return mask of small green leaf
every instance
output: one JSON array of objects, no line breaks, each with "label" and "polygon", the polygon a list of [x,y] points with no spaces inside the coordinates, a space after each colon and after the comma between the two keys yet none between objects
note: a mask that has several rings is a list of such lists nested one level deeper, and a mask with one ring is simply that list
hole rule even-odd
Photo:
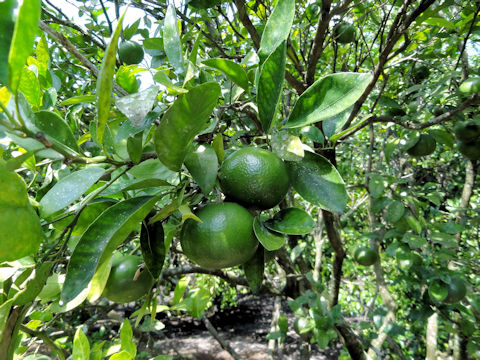
[{"label": "small green leaf", "polygon": [[256,237],[266,250],[273,251],[281,248],[284,244],[286,240],[285,236],[279,233],[274,232],[268,229],[261,221],[257,215],[254,220],[253,226]]},{"label": "small green leaf", "polygon": [[163,37],[164,50],[166,54],[168,59],[177,71],[181,73],[184,70],[182,52],[177,20],[175,7],[172,3],[167,9],[164,20]]},{"label": "small green leaf", "polygon": [[413,230],[418,234],[420,234],[421,233],[422,227],[419,221],[412,215],[407,215],[406,214],[405,219],[412,230]]},{"label": "small green leaf", "polygon": [[212,142],[212,146],[217,156],[219,163],[222,163],[224,159],[224,150],[223,137],[221,133],[216,133]]},{"label": "small green leaf", "polygon": [[271,14],[266,24],[262,35],[259,53],[260,61],[262,65],[264,61],[282,42],[286,41],[289,35],[295,14],[295,0],[279,0]]},{"label": "small green leaf", "polygon": [[257,102],[259,118],[262,128],[265,133],[268,133],[272,125],[275,115],[277,107],[283,87],[283,82],[285,77],[286,55],[286,41],[282,41],[278,46],[268,57],[263,64],[260,71],[260,75],[258,79],[257,88]]},{"label": "small green leaf", "polygon": [[135,343],[133,341],[133,332],[131,326],[131,325],[128,319],[124,319],[120,331],[121,346],[121,350],[123,350],[129,353],[133,359],[135,358],[137,351]]},{"label": "small green leaf", "polygon": [[289,161],[300,161],[304,156],[304,152],[303,145],[299,137],[294,135],[289,134],[287,131],[280,131],[280,132],[273,134],[271,138],[271,143],[272,151],[284,160]]},{"label": "small green leaf", "polygon": [[65,282],[61,294],[61,299],[65,304],[72,300],[86,288],[100,265],[111,257],[113,252],[138,225],[146,216],[152,208],[159,197],[143,196],[141,197],[131,198],[120,202],[110,207],[99,216],[83,234],[73,252],[67,267]]},{"label": "small green leaf", "polygon": [[14,10],[17,8],[18,4],[16,0],[7,0],[0,2],[0,84],[5,85],[8,81],[8,61],[10,45],[11,43],[15,25],[15,21]]},{"label": "small green leaf", "polygon": [[262,246],[258,246],[258,247],[253,257],[243,264],[243,269],[248,283],[253,293],[258,293],[262,285],[264,276],[264,250]]},{"label": "small green leaf", "polygon": [[40,201],[42,215],[46,217],[71,204],[87,191],[92,185],[96,183],[101,176],[105,173],[105,169],[98,167],[90,167],[75,172],[62,179],[49,190]]},{"label": "small green leaf", "polygon": [[385,220],[390,223],[392,224],[398,221],[403,216],[405,212],[405,208],[402,202],[397,200],[395,200],[389,204],[387,208],[386,213]]},{"label": "small green leaf", "polygon": [[354,104],[363,93],[373,77],[369,74],[361,73],[336,73],[322,77],[309,87],[298,99],[286,123],[286,127],[300,127],[318,122],[332,117],[344,111]]},{"label": "small green leaf", "polygon": [[283,209],[276,213],[273,218],[269,220],[264,223],[267,228],[274,231],[285,234],[296,235],[302,235],[310,233],[315,227],[315,223],[311,216],[306,212],[299,208],[286,208],[288,209]]},{"label": "small green leaf", "polygon": [[48,140],[57,142],[62,144],[77,152],[81,151],[77,144],[76,140],[70,128],[67,124],[59,115],[54,112],[43,110],[35,113],[35,125],[40,131],[44,132]]},{"label": "small green leaf", "polygon": [[97,135],[96,137],[99,144],[103,144],[105,129],[109,116],[112,99],[113,81],[116,65],[116,58],[118,42],[122,28],[122,24],[126,11],[126,10],[119,19],[113,36],[106,50],[97,80],[96,93],[97,100],[96,104],[97,112]]},{"label": "small green leaf", "polygon": [[39,81],[35,73],[25,66],[21,71],[21,75],[20,80],[18,86],[18,91],[23,93],[26,98],[31,105],[36,109],[40,108],[41,103],[42,99],[42,93],[40,89]]},{"label": "small green leaf", "polygon": [[35,270],[35,274],[33,278],[27,281],[24,289],[15,295],[13,303],[15,305],[23,305],[27,304],[31,302],[39,295],[46,283],[47,279],[54,264],[53,262],[48,261],[39,265],[37,269]]},{"label": "small green leaf", "polygon": [[96,96],[94,95],[82,95],[78,96],[72,97],[61,102],[60,105],[61,106],[73,105],[83,103],[92,103],[96,101]]},{"label": "small green leaf", "polygon": [[81,327],[78,327],[74,337],[73,346],[72,359],[77,360],[89,360],[90,350],[90,345],[88,339],[81,329]]},{"label": "small green leaf", "polygon": [[155,149],[160,161],[173,171],[179,171],[183,162],[189,146],[195,136],[207,126],[208,120],[215,106],[220,95],[220,88],[218,84],[213,82],[209,82],[197,86],[193,88],[186,94],[182,94],[178,98],[165,113],[160,123],[155,132],[154,139]]},{"label": "small green leaf", "polygon": [[186,93],[189,91],[173,83],[171,80],[164,71],[157,71],[153,77],[153,80],[165,86],[169,92],[170,94],[175,95]]},{"label": "small green leaf", "polygon": [[9,50],[8,67],[8,79],[9,87],[13,94],[16,94],[20,81],[21,74],[28,57],[32,53],[35,38],[40,18],[41,7],[40,0],[24,0],[19,10],[16,21]]},{"label": "small green leaf", "polygon": [[109,195],[114,194],[125,191],[159,187],[168,186],[172,186],[171,184],[164,180],[156,178],[146,179],[127,179],[121,178],[116,181],[110,186],[101,193],[101,195]]},{"label": "small green leaf", "polygon": [[330,211],[341,213],[345,211],[348,199],[344,181],[336,169],[327,159],[320,155],[306,151],[304,158],[300,161],[293,162],[287,161],[286,163],[290,181],[294,189],[306,200],[313,204]]},{"label": "small green leaf", "polygon": [[133,359],[129,352],[124,350],[121,351],[112,355],[109,359],[110,360],[133,360]]},{"label": "small green leaf", "polygon": [[195,181],[200,187],[203,193],[207,195],[213,190],[216,180],[218,169],[219,168],[217,156],[214,149],[209,144],[200,144],[202,145],[195,146],[193,151],[189,152],[185,158],[185,165]]},{"label": "small green leaf", "polygon": [[370,177],[368,185],[370,195],[374,198],[377,198],[382,195],[385,189],[385,187],[384,180],[382,176],[378,174],[372,174]]},{"label": "small green leaf", "polygon": [[142,155],[143,151],[143,133],[141,132],[129,137],[127,140],[127,151],[130,159],[133,163],[138,164],[141,160]]},{"label": "small green leaf", "polygon": [[326,137],[330,138],[335,135],[340,131],[347,121],[349,117],[353,107],[352,106],[337,114],[322,121],[322,130]]},{"label": "small green leaf", "polygon": [[164,229],[161,222],[159,221],[152,224],[147,224],[148,218],[142,223],[142,226],[140,236],[140,244],[143,258],[148,269],[154,278],[158,278],[163,267],[166,254]]},{"label": "small green leaf", "polygon": [[246,72],[241,65],[230,60],[219,58],[215,59],[209,59],[202,62],[205,65],[216,69],[222,72],[233,82],[247,91],[249,87],[248,77]]}]

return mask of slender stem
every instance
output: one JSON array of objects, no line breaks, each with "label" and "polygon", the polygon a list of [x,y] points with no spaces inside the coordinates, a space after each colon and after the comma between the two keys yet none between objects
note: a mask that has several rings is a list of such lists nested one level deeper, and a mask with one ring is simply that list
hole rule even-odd
[{"label": "slender stem", "polygon": [[45,345],[47,345],[52,351],[56,353],[56,354],[60,360],[64,360],[66,359],[66,355],[61,347],[58,346],[45,332],[41,331],[37,331],[29,328],[23,325],[20,325],[20,330],[25,333],[33,337],[35,337],[43,341]]}]

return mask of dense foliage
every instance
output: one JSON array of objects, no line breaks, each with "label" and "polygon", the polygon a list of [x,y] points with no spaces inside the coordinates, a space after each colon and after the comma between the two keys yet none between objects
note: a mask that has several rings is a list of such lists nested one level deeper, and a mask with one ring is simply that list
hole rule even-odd
[{"label": "dense foliage", "polygon": [[[137,355],[138,333],[161,332],[162,324],[154,317],[161,312],[175,312],[209,321],[206,316],[221,293],[224,304],[234,303],[236,294],[250,292],[287,301],[297,320],[289,326],[296,331],[302,358],[308,359],[311,347],[328,348],[341,343],[340,358],[461,359],[480,358],[480,198],[478,174],[480,155],[480,2],[455,0],[318,1],[306,0],[191,0],[171,1],[141,0],[133,2],[106,1],[3,0],[0,9],[0,360],[31,354],[31,343],[41,340],[58,358],[93,359],[174,358],[153,351]],[[230,239],[235,239],[235,221],[249,237],[248,260],[239,266],[221,269],[232,254],[208,267],[195,266],[194,243],[189,229],[200,228],[201,211],[225,200],[222,164],[236,150],[249,147],[268,150],[283,175],[262,184],[261,191],[275,198],[270,205],[255,206],[255,197],[241,200],[243,186],[258,186],[253,174],[234,184],[236,201],[248,207],[247,220],[211,221],[227,226]],[[127,281],[143,277],[144,287],[133,293],[106,297],[122,303],[136,298],[134,314],[123,321],[117,338],[109,338],[94,323],[118,305],[102,296],[114,262],[133,255]],[[276,319],[268,338],[281,348],[289,330],[285,315],[271,314]],[[209,248],[215,246],[208,228],[204,236]],[[189,250],[183,251],[179,237],[188,238]],[[91,320],[81,315],[97,309]]]}]

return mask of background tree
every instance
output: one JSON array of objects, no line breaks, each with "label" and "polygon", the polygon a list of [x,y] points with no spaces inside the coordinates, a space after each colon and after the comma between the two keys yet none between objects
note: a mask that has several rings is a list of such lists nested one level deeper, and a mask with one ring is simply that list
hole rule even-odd
[{"label": "background tree", "polygon": [[[132,326],[154,329],[157,311],[179,311],[199,318],[235,358],[239,357],[218,335],[204,314],[219,293],[232,300],[241,288],[288,302],[296,317],[295,327],[304,341],[301,357],[308,358],[310,344],[326,349],[337,339],[344,344],[340,356],[355,358],[480,358],[479,229],[478,161],[480,157],[479,1],[392,1],[205,1],[197,0],[170,2],[143,0],[128,5],[120,1],[68,2],[69,10],[54,1],[7,0],[0,3],[0,133],[2,137],[0,152],[0,256],[1,266],[0,359],[27,353],[26,338],[40,338],[59,357],[102,358],[110,347],[100,339],[88,339],[83,331],[115,305],[101,296],[120,302],[138,299],[136,312],[121,324],[118,358],[136,358]],[[280,204],[263,211],[249,204],[249,214],[235,228],[251,221],[258,247],[254,256],[240,267],[224,269],[194,266],[185,256],[179,242],[184,221],[195,225],[203,205],[224,200],[216,174],[233,150],[249,146],[266,149],[283,159],[291,188]],[[151,274],[156,284],[143,296],[130,288],[115,298],[108,275],[116,273],[118,259],[127,254],[143,257],[142,275],[149,289]],[[285,317],[277,313],[269,340],[280,346],[286,335]],[[94,303],[103,308],[89,320],[74,317]],[[69,335],[66,344],[51,336],[53,328]],[[172,292],[172,302],[163,301]]]}]

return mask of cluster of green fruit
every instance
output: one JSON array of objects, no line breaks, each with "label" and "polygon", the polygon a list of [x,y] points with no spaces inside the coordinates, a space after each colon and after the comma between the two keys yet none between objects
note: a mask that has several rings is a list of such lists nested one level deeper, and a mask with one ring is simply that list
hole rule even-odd
[{"label": "cluster of green fruit", "polygon": [[185,255],[192,261],[203,267],[219,269],[243,264],[253,256],[258,246],[258,242],[253,229],[254,217],[247,208],[262,210],[274,207],[283,200],[290,186],[287,170],[282,160],[274,153],[255,147],[244,147],[234,152],[224,160],[218,174],[220,186],[226,198],[226,202],[220,203],[210,203],[199,209],[195,214],[202,222],[189,219],[185,222],[180,235],[181,244]]}]

